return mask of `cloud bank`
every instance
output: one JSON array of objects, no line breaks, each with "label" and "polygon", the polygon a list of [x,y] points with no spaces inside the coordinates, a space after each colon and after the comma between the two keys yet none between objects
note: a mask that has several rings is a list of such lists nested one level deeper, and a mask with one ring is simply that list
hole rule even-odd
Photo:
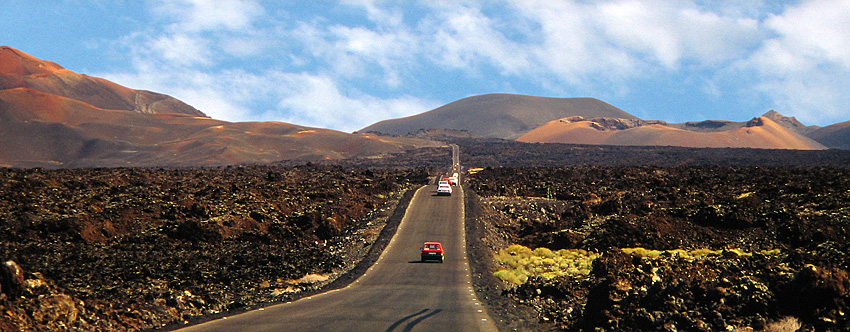
[{"label": "cloud bank", "polygon": [[[231,121],[275,120],[352,132],[379,120],[416,114],[469,95],[490,92],[508,92],[565,97],[581,95],[621,101],[639,100],[648,105],[665,97],[666,91],[645,92],[660,81],[692,88],[682,93],[684,102],[711,104],[715,100],[734,100],[711,112],[716,117],[754,116],[772,108],[810,124],[828,124],[850,119],[850,98],[842,90],[850,81],[850,3],[825,0],[774,2],[623,0],[590,2],[545,0],[469,2],[445,1],[398,2],[370,0],[310,4],[241,0],[183,0],[148,2],[149,23],[111,43],[112,52],[127,57],[131,68],[98,74],[128,86],[165,92],[192,104],[213,117]],[[659,101],[659,107],[639,116],[668,120],[682,111]]]}]

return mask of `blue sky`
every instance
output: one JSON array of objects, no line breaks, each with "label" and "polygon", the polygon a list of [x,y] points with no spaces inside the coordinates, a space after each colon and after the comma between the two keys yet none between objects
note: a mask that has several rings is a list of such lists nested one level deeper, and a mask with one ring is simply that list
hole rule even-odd
[{"label": "blue sky", "polygon": [[231,121],[280,121],[352,132],[377,121],[416,114],[468,96],[500,92],[552,97],[595,97],[642,118],[679,122],[711,119],[744,121],[772,109],[811,125],[825,125],[850,120],[850,24],[850,0],[773,1],[619,0],[607,1],[398,1],[352,0],[348,1],[144,0],[3,0],[0,4],[0,42],[80,73],[103,77],[132,88],[145,89],[172,95],[219,119]]}]

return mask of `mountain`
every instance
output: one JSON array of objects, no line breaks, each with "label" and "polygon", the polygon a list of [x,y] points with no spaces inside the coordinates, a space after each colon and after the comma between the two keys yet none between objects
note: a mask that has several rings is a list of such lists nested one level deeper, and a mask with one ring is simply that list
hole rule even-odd
[{"label": "mountain", "polygon": [[[813,150],[827,149],[821,144],[787,128],[766,117],[758,117],[746,123],[737,123],[729,121],[708,121],[686,124],[670,125],[662,121],[650,121],[626,119],[599,118],[587,119],[580,117],[570,117],[549,122],[521,136],[516,140],[524,142],[645,146],[670,146],[716,148],[734,147],[739,148],[784,149]],[[684,129],[689,127],[696,128],[692,130]]]},{"label": "mountain", "polygon": [[0,90],[19,88],[28,88],[63,97],[80,101],[102,109],[121,110],[133,111],[143,113],[175,113],[199,116],[206,116],[202,112],[170,96],[148,91],[130,89],[104,79],[78,74],[50,61],[41,60],[23,52],[8,46],[0,46]]},{"label": "mountain", "polygon": [[788,117],[783,115],[779,113],[774,110],[770,110],[761,116],[768,118],[781,125],[789,129],[801,134],[806,135],[810,132],[820,128],[819,126],[807,126],[802,123],[795,118],[797,117]]},{"label": "mountain", "polygon": [[40,60],[10,47],[0,47],[0,166],[61,168],[72,167],[183,166],[200,166],[269,163],[285,160],[316,160],[358,157],[378,157],[424,146],[441,146],[441,143],[419,139],[350,134],[328,129],[313,128],[278,122],[227,122],[206,117],[202,112],[172,97],[147,91],[130,89],[100,78],[77,74],[52,62]]},{"label": "mountain", "polygon": [[814,130],[808,133],[807,136],[830,148],[839,149],[850,150],[850,121],[847,121],[823,127]]},{"label": "mountain", "polygon": [[360,130],[359,132],[376,132],[394,135],[405,135],[423,130],[440,129],[467,131],[475,135],[493,138],[514,139],[537,127],[550,121],[570,116],[621,118],[634,119],[638,118],[602,101],[591,98],[554,98],[507,94],[486,94],[462,99],[445,105],[424,113],[408,117],[381,121]]}]

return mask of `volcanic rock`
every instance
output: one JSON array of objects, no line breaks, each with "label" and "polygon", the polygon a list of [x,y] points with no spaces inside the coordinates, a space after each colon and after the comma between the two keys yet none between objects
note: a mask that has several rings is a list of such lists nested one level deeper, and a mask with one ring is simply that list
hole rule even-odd
[{"label": "volcanic rock", "polygon": [[15,261],[9,260],[0,265],[0,290],[0,291],[10,297],[16,297],[22,294],[26,288],[26,285],[22,269]]},{"label": "volcanic rock", "polygon": [[794,330],[843,331],[850,328],[850,288],[848,251],[850,196],[847,168],[769,167],[595,167],[565,168],[486,168],[466,178],[471,189],[480,195],[481,213],[475,222],[492,231],[487,241],[503,244],[494,251],[513,243],[533,248],[582,250],[602,254],[592,262],[592,269],[588,275],[577,273],[553,277],[531,276],[522,284],[502,283],[502,294],[514,305],[535,309],[540,325],[536,330],[617,331],[643,331]]}]

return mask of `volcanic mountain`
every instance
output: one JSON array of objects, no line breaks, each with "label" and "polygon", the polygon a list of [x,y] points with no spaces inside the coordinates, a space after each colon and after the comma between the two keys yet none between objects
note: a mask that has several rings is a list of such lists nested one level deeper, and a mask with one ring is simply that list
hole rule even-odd
[{"label": "volcanic mountain", "polygon": [[395,135],[406,135],[420,130],[439,129],[461,130],[468,131],[475,135],[492,138],[514,139],[537,127],[550,121],[570,116],[599,117],[634,119],[638,118],[602,101],[591,98],[554,98],[507,94],[486,94],[462,99],[445,105],[424,113],[408,117],[381,121],[362,129],[358,132],[376,132]]},{"label": "volcanic mountain", "polygon": [[8,46],[0,46],[0,90],[19,88],[27,88],[83,102],[102,109],[133,111],[143,113],[174,113],[198,116],[206,116],[202,112],[170,96],[148,91],[130,89],[104,79],[75,73],[53,62],[42,60]]},{"label": "volcanic mountain", "polygon": [[763,115],[747,122],[717,121],[689,122],[682,124],[668,124],[663,121],[651,121],[624,119],[602,118],[587,119],[580,117],[571,117],[552,121],[529,132],[516,140],[525,142],[588,144],[613,145],[670,146],[716,148],[748,148],[813,150],[827,149],[823,145],[783,126]]},{"label": "volcanic mountain", "polygon": [[278,122],[246,122],[234,123],[208,118],[200,111],[172,97],[152,92],[130,89],[104,79],[77,74],[49,61],[43,61],[10,47],[0,47],[0,166],[61,168],[68,167],[175,166],[199,166],[266,163],[287,160],[315,160],[381,156],[423,146],[434,146],[442,143],[408,138],[378,137],[371,135],[355,135],[332,130],[313,128]]},{"label": "volcanic mountain", "polygon": [[819,128],[807,133],[807,136],[830,148],[850,150],[850,121],[846,121]]}]

